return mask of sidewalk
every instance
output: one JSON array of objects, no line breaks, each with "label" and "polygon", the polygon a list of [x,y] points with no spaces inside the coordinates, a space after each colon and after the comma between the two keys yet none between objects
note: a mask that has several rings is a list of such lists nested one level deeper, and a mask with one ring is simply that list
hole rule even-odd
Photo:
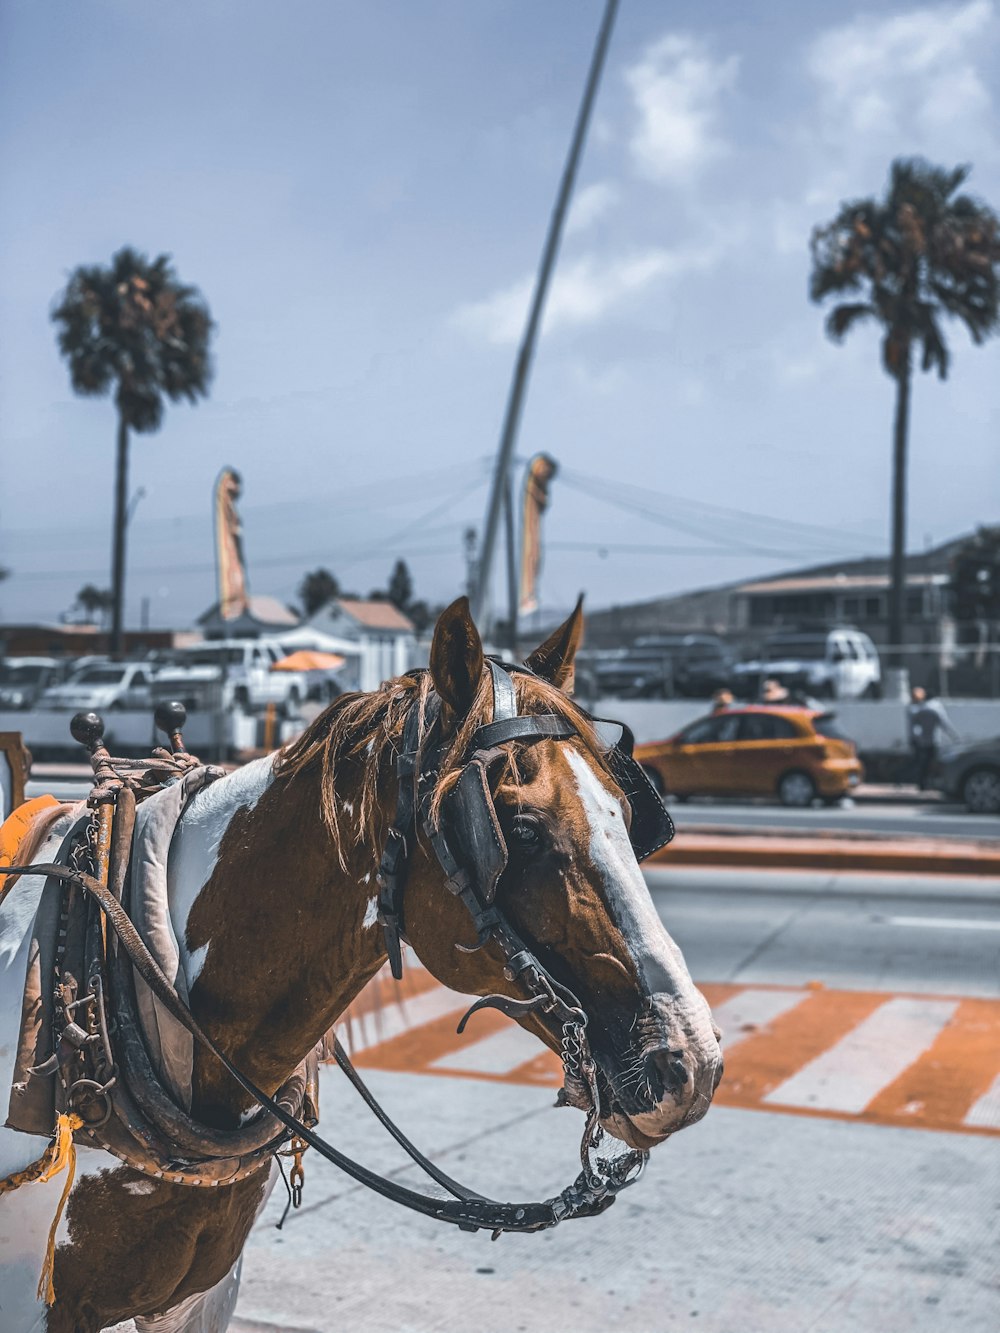
[{"label": "sidewalk", "polygon": [[[279,1183],[247,1244],[240,1297],[230,1333],[470,1333],[546,1333],[571,1327],[577,1333],[859,1333],[993,1333],[996,1327],[993,1260],[997,1218],[988,1205],[997,1179],[996,1143],[985,1137],[836,1121],[717,1105],[701,1123],[654,1150],[646,1177],[602,1217],[571,1222],[536,1236],[505,1236],[496,1244],[410,1214],[360,1189],[309,1152],[304,1206],[275,1231],[286,1198]],[[372,1070],[365,1079],[437,1165],[497,1199],[530,1199],[554,1194],[578,1168],[579,1115],[552,1108],[552,1089]],[[322,1130],[334,1130],[339,1147],[415,1186],[421,1182],[332,1069],[321,1069]]]}]

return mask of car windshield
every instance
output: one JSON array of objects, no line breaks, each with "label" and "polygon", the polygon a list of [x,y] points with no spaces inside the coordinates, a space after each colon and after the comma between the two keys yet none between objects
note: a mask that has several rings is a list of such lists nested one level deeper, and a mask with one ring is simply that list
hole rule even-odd
[{"label": "car windshield", "polygon": [[112,685],[120,683],[124,676],[124,671],[121,667],[106,666],[87,668],[74,677],[71,683],[74,686],[84,684]]},{"label": "car windshield", "polygon": [[827,646],[825,637],[801,636],[770,639],[766,644],[766,657],[772,660],[783,658],[822,660],[826,658]]},{"label": "car windshield", "polygon": [[9,685],[22,685],[36,683],[41,679],[44,669],[41,664],[27,664],[23,665],[4,664],[0,666],[0,684]]}]

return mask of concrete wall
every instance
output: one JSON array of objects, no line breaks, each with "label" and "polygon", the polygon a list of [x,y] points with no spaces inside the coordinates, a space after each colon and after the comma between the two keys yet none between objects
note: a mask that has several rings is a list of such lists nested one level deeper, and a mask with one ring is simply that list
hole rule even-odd
[{"label": "concrete wall", "polygon": [[[855,742],[861,751],[903,751],[907,749],[906,705],[884,701],[830,701],[830,711],[835,713],[841,730]],[[618,700],[599,700],[591,711],[626,723],[633,731],[638,742],[666,739],[690,722],[710,711],[706,701],[676,700],[672,701]],[[1000,701],[980,700],[955,700],[945,703],[947,715],[963,740],[976,740],[1000,735]]]},{"label": "concrete wall", "polygon": [[[36,754],[53,749],[74,750],[78,748],[70,735],[69,724],[73,714],[69,712],[39,711],[0,711],[0,730],[21,731],[26,745]],[[138,711],[108,711],[105,715],[105,741],[111,753],[147,752],[155,745],[166,744],[162,733],[155,733],[151,708]],[[191,712],[184,728],[184,740],[193,753],[209,752],[216,743],[215,716],[212,712]],[[234,711],[228,719],[233,734],[230,744],[238,743],[239,720],[244,716]],[[80,755],[85,758],[85,752],[80,748]]]}]

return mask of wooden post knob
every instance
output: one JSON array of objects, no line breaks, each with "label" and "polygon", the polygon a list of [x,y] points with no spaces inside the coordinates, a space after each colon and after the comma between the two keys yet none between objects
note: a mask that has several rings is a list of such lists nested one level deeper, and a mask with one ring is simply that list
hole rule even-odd
[{"label": "wooden post knob", "polygon": [[186,709],[181,701],[172,701],[159,704],[155,711],[154,718],[156,726],[169,737],[172,753],[186,753],[185,747],[182,735],[182,729],[186,722]]},{"label": "wooden post knob", "polygon": [[103,748],[104,721],[100,715],[93,711],[77,713],[70,721],[70,731],[74,740],[87,747],[92,755],[99,748]]}]

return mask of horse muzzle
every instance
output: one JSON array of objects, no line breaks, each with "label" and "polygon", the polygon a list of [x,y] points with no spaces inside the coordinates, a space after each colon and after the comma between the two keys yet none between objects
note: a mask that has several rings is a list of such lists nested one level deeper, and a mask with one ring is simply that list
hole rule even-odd
[{"label": "horse muzzle", "polygon": [[647,1001],[635,1025],[635,1039],[628,1056],[612,1074],[602,1070],[602,1123],[608,1132],[635,1148],[648,1149],[672,1134],[700,1120],[707,1111],[724,1072],[718,1031],[712,1022],[708,1007],[698,992],[683,1001],[673,995],[656,995]]}]

